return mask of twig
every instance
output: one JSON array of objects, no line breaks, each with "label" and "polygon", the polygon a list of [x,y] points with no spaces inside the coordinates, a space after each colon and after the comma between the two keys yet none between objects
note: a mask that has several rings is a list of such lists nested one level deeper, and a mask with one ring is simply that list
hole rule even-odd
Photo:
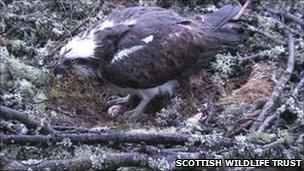
[{"label": "twig", "polygon": [[38,16],[42,19],[46,21],[51,21],[50,18],[43,16],[42,17],[40,13],[36,13],[27,15],[19,15],[12,13],[7,13],[6,17],[12,20],[26,22],[37,22],[37,18]]},{"label": "twig", "polygon": [[[59,43],[56,44],[55,47],[54,46],[51,50],[51,54],[53,55],[58,52],[58,50],[62,47],[64,43],[67,43],[63,40],[66,39],[68,37],[67,34],[66,36],[62,36],[58,41]],[[91,16],[94,14],[92,14],[87,17],[71,31],[69,35],[71,36],[75,36],[75,34],[79,29],[80,28],[91,20]]]},{"label": "twig", "polygon": [[[287,67],[285,71],[282,74],[275,87],[274,86],[274,90],[268,99],[266,103],[263,108],[263,109],[258,118],[258,121],[254,122],[250,130],[253,131],[257,130],[260,132],[264,130],[266,126],[260,127],[262,122],[266,121],[265,120],[268,116],[271,110],[274,106],[281,93],[285,87],[290,78],[292,73],[294,69],[295,61],[295,52],[294,39],[291,33],[290,32],[285,30],[285,33],[288,38],[289,55],[288,60]],[[263,123],[264,126],[270,123]],[[269,122],[268,120],[265,122]]]},{"label": "twig", "polygon": [[57,132],[47,124],[42,125],[41,123],[33,119],[32,116],[24,114],[21,113],[15,110],[4,106],[0,106],[0,113],[1,113],[0,117],[7,120],[15,120],[19,121],[24,124],[25,124],[28,129],[32,129],[34,130],[41,127],[41,131],[44,133],[52,133]]},{"label": "twig", "polygon": [[77,143],[88,144],[107,144],[111,142],[118,143],[130,143],[137,144],[142,142],[148,145],[164,144],[175,145],[183,145],[188,142],[195,140],[199,140],[203,139],[212,141],[213,140],[216,147],[220,142],[224,146],[229,146],[233,144],[233,139],[227,138],[220,136],[204,135],[200,136],[196,136],[188,134],[181,134],[177,133],[167,134],[145,133],[139,133],[117,132],[113,132],[111,133],[76,133],[72,134],[72,133],[67,134],[59,133],[61,134],[39,135],[2,135],[0,139],[0,143],[5,144],[28,144],[35,145],[40,144],[45,145],[49,145],[53,143],[59,142],[66,138],[70,139],[71,142],[77,144]]},{"label": "twig", "polygon": [[[279,118],[277,117],[279,116],[281,112],[278,109],[275,113],[270,116],[268,116],[259,128],[259,131],[262,131],[266,129],[275,118]],[[291,94],[292,94],[290,98],[288,99],[292,98],[296,98],[298,95],[299,91],[304,84],[304,76],[303,76],[299,83],[297,85],[294,89]]]},{"label": "twig", "polygon": [[280,145],[284,142],[284,139],[282,138],[280,138],[275,141],[268,144],[264,145],[265,148],[274,148]]},{"label": "twig", "polygon": [[152,160],[158,161],[159,160],[165,160],[169,164],[167,169],[174,169],[174,164],[175,159],[180,158],[198,159],[203,158],[208,158],[213,159],[216,157],[206,152],[169,152],[171,153],[159,151],[161,152],[148,154],[133,152],[123,153],[119,153],[101,152],[91,156],[75,158],[65,159],[56,159],[46,160],[30,165],[23,162],[17,161],[2,157],[3,164],[5,170],[45,170],[47,167],[47,170],[87,170],[91,168],[99,170],[114,170],[120,167],[137,167],[152,168],[157,169],[157,165],[150,162]]},{"label": "twig", "polygon": [[247,25],[248,29],[268,39],[276,43],[281,45],[285,45],[287,43],[285,42],[284,41],[273,36],[269,34],[265,31],[260,30],[254,27],[255,26]]},{"label": "twig", "polygon": [[292,20],[292,21],[297,23],[303,26],[304,26],[304,20],[303,20],[300,18],[296,16],[285,11],[281,12],[283,11],[279,11],[268,7],[267,8],[263,8],[268,12],[276,15],[283,15],[285,19],[286,18],[288,20]]},{"label": "twig", "polygon": [[[253,122],[253,120],[251,120],[247,119],[244,123],[238,124],[236,128],[231,132],[227,134],[227,137],[231,137],[240,133],[247,128],[248,130],[248,128]],[[260,112],[261,114],[261,109],[258,109],[254,111],[250,111],[244,116],[252,115],[250,116],[255,116],[259,114]]]},{"label": "twig", "polygon": [[258,129],[259,132],[264,132],[262,131],[266,130],[267,126],[268,128],[270,124],[275,118],[277,118],[281,112],[278,110],[276,112],[271,115],[267,117]]},{"label": "twig", "polygon": [[257,54],[249,55],[241,58],[241,59],[240,63],[244,65],[248,64],[249,61],[255,61],[259,59],[260,58],[262,58],[262,55],[258,53]]},{"label": "twig", "polygon": [[292,96],[293,98],[297,98],[298,95],[301,89],[303,88],[304,84],[304,73],[303,73],[300,81],[296,86],[292,92]]},{"label": "twig", "polygon": [[251,2],[251,0],[247,0],[240,10],[233,18],[235,20],[241,19],[239,18],[242,16],[246,9],[249,5]]},{"label": "twig", "polygon": [[3,6],[6,11],[7,11],[7,8],[5,3],[1,0],[0,0],[0,4]]},{"label": "twig", "polygon": [[4,131],[4,132],[8,132],[12,134],[18,134],[18,132],[12,128],[10,124],[5,121],[2,121],[1,119],[0,124],[0,129]]},{"label": "twig", "polygon": [[291,28],[280,21],[278,20],[276,20],[276,23],[277,27],[283,30],[287,30],[296,35],[303,36],[303,33],[301,33],[298,31]]}]

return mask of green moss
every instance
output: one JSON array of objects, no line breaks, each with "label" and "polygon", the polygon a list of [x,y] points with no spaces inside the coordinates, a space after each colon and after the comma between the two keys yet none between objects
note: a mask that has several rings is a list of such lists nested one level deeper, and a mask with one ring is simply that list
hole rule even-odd
[{"label": "green moss", "polygon": [[37,93],[35,93],[35,89],[34,85],[30,82],[24,79],[20,80],[19,80],[15,83],[17,84],[16,86],[18,87],[18,91],[21,95],[22,97],[26,98],[30,98],[35,97],[33,96]]},{"label": "green moss", "polygon": [[290,131],[284,130],[278,130],[278,135],[281,139],[282,137],[286,143],[291,144],[294,142],[293,136],[288,132]]},{"label": "green moss", "polygon": [[4,65],[8,65],[8,67],[6,67],[10,73],[14,78],[25,78],[30,81],[36,85],[44,85],[48,84],[53,76],[50,73],[47,69],[39,69],[32,66],[26,64],[17,59],[10,55],[5,47],[0,47],[0,59],[3,63]]},{"label": "green moss", "polygon": [[38,91],[34,97],[34,100],[33,100],[36,105],[39,109],[45,109],[47,105],[46,102],[47,98],[45,94],[41,91]]},{"label": "green moss", "polygon": [[12,51],[16,52],[24,50],[26,47],[26,42],[25,42],[21,40],[12,40],[14,41],[10,41],[12,42],[10,43],[12,47],[11,46],[12,50]]},{"label": "green moss", "polygon": [[38,69],[34,67],[27,65],[23,63],[20,60],[13,58],[8,61],[9,62],[10,68],[11,73],[14,73],[14,75],[20,78],[25,78],[29,80],[35,84],[40,85],[44,85],[48,83],[49,83],[51,76],[46,69]]},{"label": "green moss", "polygon": [[274,141],[276,137],[276,135],[275,134],[271,134],[262,132],[253,132],[248,135],[248,136],[251,141],[259,143],[266,144]]}]

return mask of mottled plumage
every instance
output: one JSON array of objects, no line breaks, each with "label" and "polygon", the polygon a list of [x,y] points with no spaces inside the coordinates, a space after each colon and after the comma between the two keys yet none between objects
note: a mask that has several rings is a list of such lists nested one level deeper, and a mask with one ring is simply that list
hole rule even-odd
[{"label": "mottled plumage", "polygon": [[105,20],[96,27],[74,38],[65,46],[61,50],[61,58],[58,63],[57,70],[60,71],[69,69],[81,75],[92,77],[101,78],[105,80],[109,83],[128,90],[133,94],[137,94],[143,99],[138,107],[133,110],[126,112],[130,115],[137,116],[142,113],[146,105],[155,95],[164,93],[172,90],[178,83],[174,80],[184,72],[189,69],[198,61],[200,56],[216,54],[223,44],[234,44],[242,42],[244,38],[240,31],[240,26],[230,21],[235,14],[239,11],[239,6],[227,5],[216,12],[211,14],[204,15],[200,15],[190,18],[183,17],[171,10],[154,7],[133,7],[111,13]]}]

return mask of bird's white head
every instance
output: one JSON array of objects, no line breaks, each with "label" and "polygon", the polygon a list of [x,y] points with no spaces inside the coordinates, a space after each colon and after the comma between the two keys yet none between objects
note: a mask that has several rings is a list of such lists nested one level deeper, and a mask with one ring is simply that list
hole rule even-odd
[{"label": "bird's white head", "polygon": [[[100,77],[102,68],[106,63],[111,61],[115,53],[117,43],[121,36],[136,24],[133,20],[125,22],[121,24],[114,24],[112,21],[106,20],[105,21],[93,29],[85,32],[75,37],[68,42],[65,46],[61,48],[60,53],[60,58],[55,68],[55,73],[64,73],[67,71],[71,71],[76,74],[83,76],[96,77],[96,76]],[[150,38],[144,41],[151,41]]]},{"label": "bird's white head", "polygon": [[58,74],[67,73],[68,70],[69,71],[78,75],[88,77],[94,77],[98,75],[97,71],[99,60],[96,56],[94,52],[96,48],[101,45],[97,45],[96,36],[96,30],[92,30],[85,32],[80,35],[73,38],[64,46],[61,48],[60,53],[60,57],[56,65],[55,69],[55,73],[60,73]]}]

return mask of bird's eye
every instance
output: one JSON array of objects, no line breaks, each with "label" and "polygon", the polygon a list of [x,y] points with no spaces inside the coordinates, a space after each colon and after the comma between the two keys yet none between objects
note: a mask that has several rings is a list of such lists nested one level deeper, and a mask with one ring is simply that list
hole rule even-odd
[{"label": "bird's eye", "polygon": [[70,60],[71,64],[76,64],[77,63],[77,59],[72,59]]}]

